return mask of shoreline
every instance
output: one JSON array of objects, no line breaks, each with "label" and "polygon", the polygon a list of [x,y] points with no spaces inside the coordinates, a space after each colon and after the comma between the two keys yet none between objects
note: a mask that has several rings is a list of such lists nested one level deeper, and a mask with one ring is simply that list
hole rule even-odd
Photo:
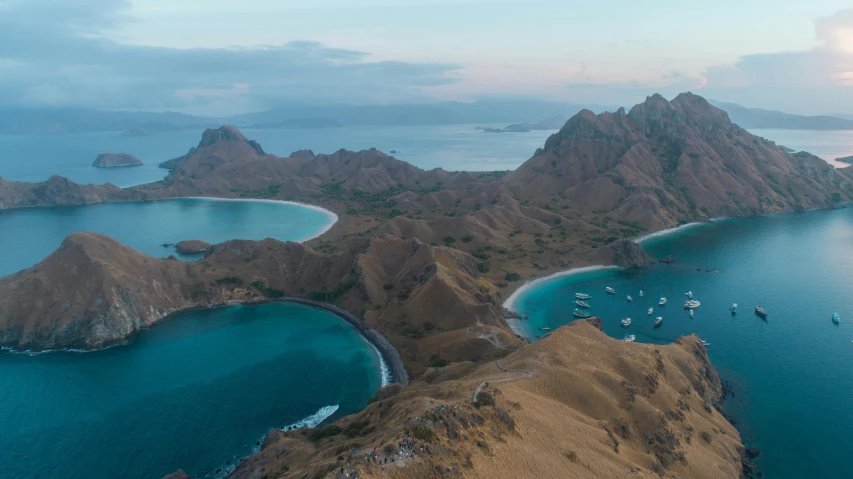
[{"label": "shoreline", "polygon": [[[517,314],[515,307],[518,300],[524,293],[537,286],[555,279],[590,272],[615,269],[619,269],[619,267],[614,265],[591,265],[562,271],[543,277],[528,281],[515,290],[502,305],[505,309]],[[507,318],[506,321],[511,330],[517,335],[531,342],[531,338],[521,330],[520,324],[516,318]]]}]

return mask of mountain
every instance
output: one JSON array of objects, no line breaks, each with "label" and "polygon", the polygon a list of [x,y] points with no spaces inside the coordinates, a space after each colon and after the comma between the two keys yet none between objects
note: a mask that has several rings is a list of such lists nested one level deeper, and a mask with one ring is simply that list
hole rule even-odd
[{"label": "mountain", "polygon": [[853,164],[853,156],[849,156],[849,157],[836,158],[836,160],[835,161],[844,163]]},{"label": "mountain", "polygon": [[571,115],[585,107],[599,112],[613,107],[532,100],[485,100],[471,103],[447,102],[427,104],[339,106],[289,106],[227,118],[228,122],[237,125],[275,124],[290,120],[326,119],[335,121],[343,125],[430,125],[486,123],[536,122],[542,118]]},{"label": "mountain", "polygon": [[132,190],[123,190],[109,183],[102,185],[80,185],[66,178],[55,175],[43,182],[34,183],[10,181],[0,177],[0,209],[40,206],[71,205],[98,203],[109,201],[125,201],[139,198]]},{"label": "mountain", "polygon": [[638,224],[646,229],[654,230],[692,221],[725,216],[752,216],[784,211],[831,207],[839,202],[853,200],[853,186],[850,179],[819,158],[807,153],[789,154],[773,143],[753,135],[731,122],[727,114],[696,95],[685,92],[670,102],[658,94],[631,109],[597,115],[589,111],[583,111],[569,120],[559,132],[551,136],[533,157],[503,179],[515,196],[532,204],[547,205],[566,202],[580,210]]},{"label": "mountain", "polygon": [[143,132],[169,131],[188,128],[202,128],[211,124],[213,120],[174,112],[166,112],[160,113],[142,112],[109,111],[71,108],[0,108],[0,134],[41,134],[74,133],[98,131],[128,131],[131,135]]},{"label": "mountain", "polygon": [[775,111],[743,107],[732,103],[718,102],[712,100],[711,103],[729,114],[731,121],[744,128],[753,129],[760,129],[764,128],[775,129],[829,130],[853,130],[853,118],[843,118],[831,116],[806,116],[796,115]]}]

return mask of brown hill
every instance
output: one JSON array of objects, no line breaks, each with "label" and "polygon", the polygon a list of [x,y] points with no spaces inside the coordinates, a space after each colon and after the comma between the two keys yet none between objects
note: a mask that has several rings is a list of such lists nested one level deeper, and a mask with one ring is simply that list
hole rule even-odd
[{"label": "brown hill", "polygon": [[99,203],[106,201],[119,201],[134,199],[137,195],[127,190],[123,190],[109,183],[102,185],[80,185],[66,178],[54,175],[44,182],[34,183],[9,181],[0,177],[0,209],[37,206],[73,205]]},{"label": "brown hill", "polygon": [[143,165],[143,162],[131,155],[124,153],[102,153],[97,156],[93,163],[92,167],[103,168],[111,168],[124,167],[139,166]]},{"label": "brown hill", "polygon": [[[340,470],[366,478],[522,478],[626,478],[649,477],[732,478],[741,476],[740,435],[715,408],[723,396],[719,380],[708,359],[706,350],[694,335],[666,346],[627,343],[609,338],[589,322],[576,322],[516,351],[500,361],[482,364],[462,363],[428,371],[422,378],[403,390],[392,387],[381,390],[364,411],[321,429],[288,432],[274,431],[264,440],[260,453],[241,463],[231,477],[242,479],[262,477],[343,477]],[[380,453],[380,464],[365,461],[366,454],[375,450]],[[412,441],[403,458],[398,454],[400,441]],[[469,402],[480,384],[485,384],[475,406]],[[384,458],[390,456],[391,462],[383,468]]]},{"label": "brown hill", "polygon": [[559,196],[589,212],[605,213],[617,219],[635,222],[649,229],[657,229],[701,218],[724,216],[750,216],[783,211],[831,207],[840,201],[853,199],[853,185],[824,161],[807,153],[789,154],[773,143],[753,135],[730,122],[726,113],[696,95],[685,92],[670,102],[659,95],[652,96],[626,113],[624,109],[599,115],[585,110],[571,118],[559,132],[549,138],[535,156],[505,178],[513,193],[532,202]]}]

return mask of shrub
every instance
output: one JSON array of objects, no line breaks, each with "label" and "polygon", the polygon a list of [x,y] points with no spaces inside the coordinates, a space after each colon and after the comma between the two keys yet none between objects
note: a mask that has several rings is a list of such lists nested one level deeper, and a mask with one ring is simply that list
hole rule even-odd
[{"label": "shrub", "polygon": [[520,274],[513,272],[507,272],[505,276],[505,280],[508,281],[517,281],[521,279],[521,278]]},{"label": "shrub", "polygon": [[340,427],[336,425],[330,425],[320,429],[315,429],[311,431],[308,435],[308,439],[313,442],[319,441],[324,438],[340,434],[342,431]]},{"label": "shrub", "polygon": [[478,271],[482,273],[486,273],[490,271],[490,266],[488,262],[482,261],[484,262],[479,262],[477,266]]},{"label": "shrub", "polygon": [[429,365],[430,367],[439,368],[446,366],[449,362],[445,360],[436,355],[433,355],[430,359]]},{"label": "shrub", "polygon": [[495,406],[495,399],[493,395],[487,392],[483,391],[478,394],[474,404],[477,408],[487,406]]},{"label": "shrub", "polygon": [[423,330],[426,331],[430,331],[435,329],[435,326],[430,322],[425,322],[423,325]]},{"label": "shrub", "polygon": [[215,281],[217,285],[228,284],[233,285],[242,284],[242,279],[238,277],[234,276],[229,276],[231,277],[225,277],[218,279]]},{"label": "shrub", "polygon": [[452,236],[447,236],[443,239],[446,244],[450,244],[455,243],[456,239]]},{"label": "shrub", "polygon": [[701,431],[700,434],[701,439],[707,443],[710,443],[712,439],[711,435],[706,431]]},{"label": "shrub", "polygon": [[434,432],[432,428],[422,423],[418,423],[413,426],[412,430],[414,437],[420,440],[427,442],[431,442],[434,437]]},{"label": "shrub", "polygon": [[466,236],[461,237],[461,239],[463,243],[467,243],[471,242],[474,238],[470,235],[466,235]]}]

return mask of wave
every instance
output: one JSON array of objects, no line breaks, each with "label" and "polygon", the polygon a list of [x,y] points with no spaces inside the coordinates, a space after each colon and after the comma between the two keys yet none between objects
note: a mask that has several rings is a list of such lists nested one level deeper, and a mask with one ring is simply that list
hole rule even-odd
[{"label": "wave", "polygon": [[319,212],[325,215],[329,218],[329,222],[319,231],[312,236],[301,240],[298,242],[305,242],[318,237],[328,232],[339,219],[338,215],[331,211],[319,206],[306,203],[284,200],[262,199],[240,198],[203,197],[176,197],[174,198],[166,198],[160,201],[165,201],[177,199],[195,199],[200,200],[223,201],[254,202],[284,204],[299,206]]},{"label": "wave", "polygon": [[651,239],[676,233],[691,227],[699,225],[704,223],[696,222],[692,222],[676,227],[662,230],[639,237],[633,240],[634,242],[638,244]]},{"label": "wave", "polygon": [[326,419],[335,413],[339,409],[339,405],[329,405],[320,408],[318,411],[313,414],[280,429],[283,431],[296,430],[304,428],[315,428]]},{"label": "wave", "polygon": [[380,364],[381,386],[379,387],[384,387],[390,384],[392,380],[392,375],[390,369],[385,361],[383,355],[376,345],[365,337],[366,342],[371,346],[376,353],[379,359]]}]

